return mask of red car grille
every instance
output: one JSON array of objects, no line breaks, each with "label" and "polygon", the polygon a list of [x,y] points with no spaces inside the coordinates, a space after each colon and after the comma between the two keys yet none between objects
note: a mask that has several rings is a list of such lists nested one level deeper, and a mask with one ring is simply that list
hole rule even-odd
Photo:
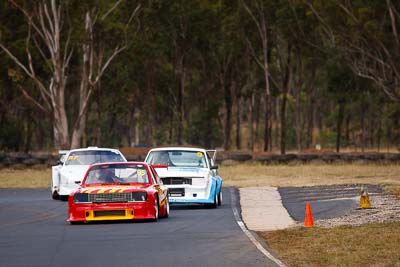
[{"label": "red car grille", "polygon": [[125,202],[139,202],[146,201],[147,197],[147,196],[146,192],[131,192],[127,193],[109,193],[93,194],[89,194],[88,197],[89,202],[100,203],[104,203]]}]

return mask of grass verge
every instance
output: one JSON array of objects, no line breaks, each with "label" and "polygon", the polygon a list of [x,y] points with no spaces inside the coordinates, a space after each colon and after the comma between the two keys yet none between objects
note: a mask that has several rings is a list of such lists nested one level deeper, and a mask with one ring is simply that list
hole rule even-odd
[{"label": "grass verge", "polygon": [[43,188],[47,187],[50,188],[51,178],[51,168],[43,169],[11,169],[7,168],[0,171],[0,188]]},{"label": "grass verge", "polygon": [[268,232],[258,232],[265,239],[270,247],[288,266],[295,267],[311,266],[326,267],[349,266],[353,267],[372,266],[400,266],[400,223],[385,223],[381,224],[368,224],[356,227],[346,226],[337,227],[329,229],[321,228],[297,228]]},{"label": "grass verge", "polygon": [[308,186],[321,185],[344,184],[364,183],[369,184],[378,184],[383,185],[388,184],[399,185],[400,192],[400,164],[387,165],[371,164],[326,164],[316,165],[312,164],[292,165],[264,165],[253,163],[255,164],[240,164],[229,166],[220,166],[220,174],[223,180],[225,186],[249,187],[250,186]]},{"label": "grass verge", "polygon": [[[246,163],[228,166],[220,166],[219,172],[223,180],[224,186],[248,187],[249,186],[308,186],[319,185],[342,184],[364,183],[386,185],[392,185],[390,189],[394,193],[398,192],[400,194],[400,164],[386,165],[370,164],[366,165],[354,164],[340,164],[336,165],[328,164],[315,165],[311,164],[295,165],[264,165],[256,163]],[[27,188],[42,187],[50,187],[51,168],[35,169],[6,169],[0,170],[0,188],[4,188],[9,187],[14,188],[23,187]]]}]

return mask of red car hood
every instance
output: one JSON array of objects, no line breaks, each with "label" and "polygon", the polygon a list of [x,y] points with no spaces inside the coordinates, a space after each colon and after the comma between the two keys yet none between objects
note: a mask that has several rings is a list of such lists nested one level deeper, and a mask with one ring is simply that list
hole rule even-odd
[{"label": "red car hood", "polygon": [[147,185],[102,185],[100,186],[93,186],[81,188],[76,191],[76,193],[98,194],[105,193],[125,193],[134,192],[139,190],[142,191],[142,190],[147,188],[149,186]]}]

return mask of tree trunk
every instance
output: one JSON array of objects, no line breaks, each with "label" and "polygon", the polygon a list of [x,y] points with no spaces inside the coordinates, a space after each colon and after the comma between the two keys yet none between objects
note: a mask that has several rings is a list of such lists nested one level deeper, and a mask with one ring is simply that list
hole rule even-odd
[{"label": "tree trunk", "polygon": [[350,139],[350,128],[351,116],[352,115],[348,114],[346,116],[345,122],[346,120],[345,125],[346,123],[345,128],[346,126],[345,133],[345,138],[346,146],[349,146],[351,142]]},{"label": "tree trunk", "polygon": [[[46,116],[42,115],[40,112],[39,117],[34,117],[33,120],[35,132],[36,144],[36,149],[40,151],[42,151],[44,147],[44,142],[46,135],[46,130],[48,129],[45,129],[44,121],[41,119]],[[0,123],[1,125],[1,120]]]},{"label": "tree trunk", "polygon": [[314,104],[312,100],[311,100],[308,107],[307,118],[307,129],[306,144],[306,148],[310,149],[313,143],[313,139],[314,123],[314,107],[313,109]]},{"label": "tree trunk", "polygon": [[59,110],[54,112],[54,123],[53,127],[54,135],[54,145],[56,149],[70,149],[70,144],[69,139],[68,128],[66,120],[65,115],[61,115],[66,112],[65,111]]},{"label": "tree trunk", "polygon": [[31,116],[27,116],[25,122],[25,127],[24,127],[26,132],[25,137],[24,148],[24,152],[27,153],[31,150],[32,150],[32,124],[33,120],[29,117]]},{"label": "tree trunk", "polygon": [[137,143],[136,142],[136,126],[137,122],[136,115],[136,102],[135,104],[133,101],[132,106],[130,113],[130,122],[128,126],[128,142],[130,147],[134,147]]},{"label": "tree trunk", "polygon": [[386,146],[388,154],[390,152],[390,148],[392,143],[392,126],[389,122],[387,125],[386,123],[386,136],[385,134],[386,140]]},{"label": "tree trunk", "polygon": [[81,77],[79,95],[79,106],[78,113],[73,129],[71,144],[72,149],[81,147],[82,143],[82,137],[84,133],[86,126],[87,114],[89,99],[93,88],[90,84],[90,77],[93,71],[93,55],[94,51],[93,44],[93,26],[92,17],[91,13],[87,10],[85,18],[85,32],[88,40],[82,45],[82,62]]},{"label": "tree trunk", "polygon": [[282,155],[285,155],[286,151],[286,109],[287,99],[287,95],[285,92],[282,97],[281,110],[280,114],[281,116],[281,123],[280,131],[281,129],[280,140],[280,151]]},{"label": "tree trunk", "polygon": [[271,145],[271,139],[272,133],[271,128],[272,130],[271,119],[271,97],[270,93],[266,93],[265,96],[265,114],[264,141],[264,151],[268,151],[270,152],[272,148]]},{"label": "tree trunk", "polygon": [[54,144],[56,149],[70,149],[70,144],[68,128],[68,122],[65,107],[64,92],[64,88],[58,90],[58,94],[56,95],[56,99],[57,103],[54,107],[53,114],[53,120]]},{"label": "tree trunk", "polygon": [[365,150],[366,143],[365,140],[365,113],[364,108],[361,113],[361,149],[363,153]]},{"label": "tree trunk", "polygon": [[268,29],[267,25],[267,21],[264,14],[262,14],[260,26],[260,36],[262,40],[263,56],[263,66],[265,86],[265,117],[264,140],[264,151],[272,151],[272,125],[271,121],[272,113],[272,100],[270,84],[269,77],[270,74],[269,69],[269,65],[271,54],[271,49],[269,49]]},{"label": "tree trunk", "polygon": [[177,139],[178,145],[182,145],[183,143],[183,138],[184,118],[184,96],[185,88],[186,72],[184,62],[184,55],[181,55],[179,59],[178,67],[179,79],[178,100],[178,120]]},{"label": "tree trunk", "polygon": [[241,148],[241,136],[240,132],[241,124],[241,103],[242,99],[239,95],[237,98],[237,103],[236,101],[237,106],[236,113],[236,147],[239,151]]},{"label": "tree trunk", "polygon": [[[231,88],[227,86],[223,80],[221,80],[221,84],[223,87],[224,95],[225,109],[226,109],[224,130],[224,145],[223,145],[225,150],[229,150],[230,148],[231,127],[232,123],[232,99]],[[220,79],[224,79],[222,76]]]},{"label": "tree trunk", "polygon": [[309,85],[308,95],[309,101],[308,100],[307,117],[307,127],[306,144],[306,148],[311,148],[312,145],[314,145],[314,128],[315,108],[316,103],[315,96],[315,86],[316,68],[313,66],[312,68],[311,81]]},{"label": "tree trunk", "polygon": [[[296,103],[295,106],[295,113],[294,115],[295,119],[296,139],[297,150],[300,152],[302,150],[303,146],[303,138],[304,128],[305,124],[303,119],[302,119],[304,115],[301,100],[301,95],[302,91],[300,83],[299,78],[294,80],[295,85],[293,87],[293,93],[295,96]],[[288,92],[291,91],[289,87]]]},{"label": "tree trunk", "polygon": [[103,62],[105,52],[101,49],[96,52],[94,44],[93,27],[94,26],[93,17],[96,17],[96,14],[92,14],[92,11],[87,11],[85,15],[85,27],[86,41],[82,45],[82,55],[83,59],[81,77],[80,88],[79,111],[73,129],[71,144],[71,148],[77,148],[81,146],[82,138],[85,131],[90,98],[94,88],[98,85],[103,74],[111,62],[125,47],[120,48],[117,46],[107,60]]},{"label": "tree trunk", "polygon": [[271,111],[271,91],[269,79],[270,72],[269,69],[269,64],[271,56],[271,49],[269,49],[269,45],[268,30],[267,20],[264,11],[261,9],[257,10],[261,18],[257,18],[246,3],[244,0],[243,5],[244,7],[249,14],[251,18],[254,22],[256,26],[261,40],[262,50],[262,60],[260,60],[253,47],[251,42],[247,39],[248,44],[252,51],[254,58],[256,62],[262,69],[265,83],[264,100],[265,119],[264,132],[264,151],[271,151],[272,143],[272,134]]},{"label": "tree trunk", "polygon": [[102,91],[98,90],[96,96],[96,106],[97,110],[96,115],[96,127],[95,140],[95,144],[98,146],[100,146],[102,142],[101,124],[102,118],[102,109],[100,108],[101,106],[101,92]]},{"label": "tree trunk", "polygon": [[274,131],[274,137],[273,135],[274,142],[273,146],[279,148],[280,148],[280,138],[281,132],[280,127],[281,117],[280,112],[281,114],[281,106],[282,102],[280,98],[278,97],[276,97],[272,102],[273,106],[272,108],[273,112],[272,112],[275,130]]},{"label": "tree trunk", "polygon": [[336,148],[336,152],[339,153],[340,151],[341,143],[341,139],[342,125],[344,114],[344,103],[345,102],[341,101],[339,103],[339,108],[337,121],[337,125],[336,130],[337,128]]},{"label": "tree trunk", "polygon": [[[154,128],[157,124],[156,119],[157,121],[157,115],[153,111],[157,109],[156,104],[156,97],[150,97],[143,108],[144,110],[143,114],[144,118],[147,122],[145,127],[147,132],[145,135],[145,141],[146,145],[151,146],[156,146],[155,141],[153,133],[154,133]],[[155,88],[156,76],[154,67],[154,63],[151,59],[146,62],[146,90],[150,96],[155,96]],[[182,97],[179,93],[181,90],[179,86],[178,91],[178,101],[182,101],[181,103],[178,103],[178,106],[184,105]],[[177,77],[181,77],[181,65],[179,62],[178,66]],[[178,110],[178,114],[182,114],[179,112],[180,108],[177,106]]]},{"label": "tree trunk", "polygon": [[261,107],[263,103],[263,98],[261,97],[257,97],[256,100],[256,107],[254,117],[255,115],[255,132],[254,141],[256,146],[258,147],[260,132],[260,111],[262,110]]},{"label": "tree trunk", "polygon": [[173,142],[174,132],[174,121],[173,116],[170,116],[169,125],[168,137],[169,143],[172,143]]},{"label": "tree trunk", "polygon": [[286,64],[284,77],[282,87],[283,85],[282,93],[281,116],[281,126],[280,147],[280,151],[283,156],[286,152],[286,111],[287,99],[287,95],[291,86],[292,75],[291,72],[292,68],[291,67],[291,44],[288,44],[287,51],[287,60]]},{"label": "tree trunk", "polygon": [[[301,116],[302,116],[300,108],[299,108],[296,113],[295,115],[296,123],[296,138],[297,150],[300,152],[302,150],[303,144],[303,129],[304,125],[302,122]],[[301,105],[299,100],[299,96],[297,96],[296,99],[296,105],[299,107]]]},{"label": "tree trunk", "polygon": [[252,90],[251,97],[249,100],[248,111],[248,126],[249,130],[248,145],[249,150],[254,151],[254,114],[255,98],[255,94],[254,90]]},{"label": "tree trunk", "polygon": [[87,101],[86,104],[84,100],[86,98],[87,90],[82,90],[81,88],[80,95],[79,111],[82,114],[78,115],[77,121],[74,126],[71,143],[71,149],[77,148],[81,147],[82,143],[82,137],[86,128],[87,114],[87,109],[88,108],[83,105],[87,105]]},{"label": "tree trunk", "polygon": [[382,123],[380,118],[378,121],[378,126],[377,141],[377,149],[379,153],[380,151],[381,144],[382,134]]}]

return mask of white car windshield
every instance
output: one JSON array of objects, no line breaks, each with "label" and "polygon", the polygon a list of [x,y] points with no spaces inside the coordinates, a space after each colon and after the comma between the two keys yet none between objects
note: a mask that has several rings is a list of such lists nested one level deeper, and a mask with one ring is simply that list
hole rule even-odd
[{"label": "white car windshield", "polygon": [[125,161],[122,156],[118,153],[113,151],[103,150],[94,150],[90,151],[74,151],[69,154],[66,160],[65,165],[89,165],[97,163],[110,162],[121,162]]},{"label": "white car windshield", "polygon": [[199,151],[194,151],[172,150],[164,151],[152,151],[149,155],[147,161],[148,164],[168,164],[168,166],[185,167],[196,167],[205,168],[207,167],[206,162],[206,158],[203,152]]},{"label": "white car windshield", "polygon": [[85,185],[96,184],[112,184],[114,183],[119,184],[123,184],[140,183],[145,184],[149,182],[147,170],[144,165],[128,164],[111,164],[109,165],[105,165],[95,166],[91,168],[85,181]]}]

